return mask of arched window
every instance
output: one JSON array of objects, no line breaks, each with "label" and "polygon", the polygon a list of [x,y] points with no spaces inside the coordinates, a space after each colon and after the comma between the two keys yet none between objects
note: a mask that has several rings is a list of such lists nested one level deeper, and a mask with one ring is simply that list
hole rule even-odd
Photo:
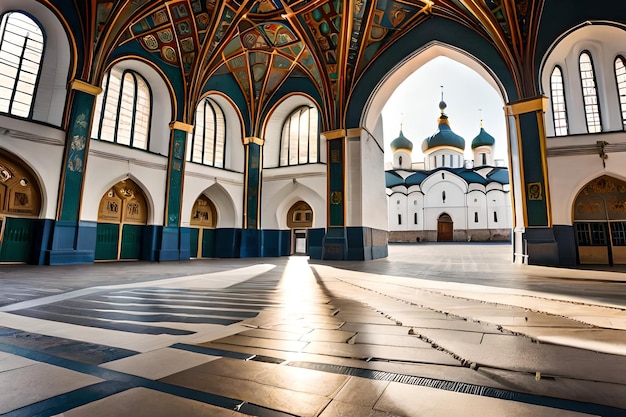
[{"label": "arched window", "polygon": [[18,12],[5,13],[0,22],[0,112],[20,117],[27,118],[31,117],[36,85],[39,77],[44,47],[44,35],[39,25],[25,14]]},{"label": "arched window", "polygon": [[280,155],[280,166],[285,166],[311,163],[319,162],[318,141],[319,134],[318,125],[318,112],[316,108],[312,107],[303,106],[294,111],[286,120],[283,126],[282,133]]},{"label": "arched window", "polygon": [[220,168],[225,168],[226,127],[224,112],[218,104],[210,98],[206,98],[199,103],[196,110],[194,133],[187,147],[187,159],[190,161]]},{"label": "arched window", "polygon": [[618,56],[615,61],[615,72],[618,91],[620,106],[622,117],[623,125],[626,129],[626,59],[622,56]]},{"label": "arched window", "polygon": [[402,167],[402,164],[403,160],[402,156],[399,156],[399,166]]},{"label": "arched window", "polygon": [[564,84],[561,67],[556,66],[553,71],[551,77],[551,98],[553,114],[554,127],[556,136],[564,136],[568,134],[567,115],[564,88]]},{"label": "arched window", "polygon": [[99,95],[96,104],[93,128],[91,136],[97,139],[108,141],[140,149],[148,149],[152,102],[151,91],[148,84],[142,76],[135,71],[113,68],[105,77],[103,81],[103,93]]},{"label": "arched window", "polygon": [[591,133],[601,132],[602,130],[600,116],[599,103],[596,85],[596,81],[592,62],[590,54],[587,52],[582,52],[579,59],[579,65],[582,87],[585,112],[588,132]]}]

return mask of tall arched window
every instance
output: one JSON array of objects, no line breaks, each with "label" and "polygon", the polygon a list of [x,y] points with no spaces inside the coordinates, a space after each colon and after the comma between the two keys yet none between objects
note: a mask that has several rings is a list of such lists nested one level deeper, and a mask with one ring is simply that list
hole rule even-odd
[{"label": "tall arched window", "polygon": [[622,56],[618,56],[615,61],[615,72],[618,92],[623,125],[626,130],[626,59]]},{"label": "tall arched window", "polygon": [[599,103],[595,77],[592,60],[590,54],[586,51],[581,53],[579,60],[579,65],[582,88],[588,133],[594,133],[602,131],[600,116]]},{"label": "tall arched window", "polygon": [[196,110],[194,133],[187,147],[187,159],[190,161],[220,168],[225,168],[226,126],[224,112],[216,102],[210,98],[206,98],[199,103]]},{"label": "tall arched window", "polygon": [[39,77],[44,47],[44,35],[39,25],[25,14],[18,12],[11,12],[3,15],[0,24],[0,112],[20,117],[27,118],[31,117],[36,85]]},{"label": "tall arched window", "polygon": [[148,149],[149,136],[152,107],[152,95],[148,84],[144,78],[135,71],[113,68],[105,77],[103,81],[103,93],[99,95],[96,104],[93,128],[91,136],[97,139],[108,141],[140,149]]},{"label": "tall arched window", "polygon": [[566,108],[563,77],[561,68],[557,65],[553,71],[551,77],[551,98],[553,114],[554,127],[556,136],[564,136],[568,134],[567,113]]},{"label": "tall arched window", "polygon": [[280,166],[286,166],[318,162],[319,158],[318,145],[319,141],[318,118],[318,112],[316,108],[312,107],[302,106],[292,113],[286,120],[283,126],[281,139],[280,160]]}]

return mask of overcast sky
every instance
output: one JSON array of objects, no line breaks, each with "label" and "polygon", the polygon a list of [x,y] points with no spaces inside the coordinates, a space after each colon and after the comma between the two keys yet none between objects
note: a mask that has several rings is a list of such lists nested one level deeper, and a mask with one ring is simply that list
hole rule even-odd
[{"label": "overcast sky", "polygon": [[504,159],[508,166],[505,117],[503,109],[504,103],[499,93],[475,72],[462,64],[445,57],[438,57],[424,65],[405,80],[394,92],[382,111],[385,147],[385,161],[392,161],[392,156],[389,146],[390,142],[398,136],[401,122],[404,135],[413,142],[413,162],[423,162],[421,146],[424,139],[438,131],[437,122],[440,112],[438,107],[441,97],[441,86],[444,86],[444,100],[447,104],[446,113],[453,131],[464,138],[466,142],[465,159],[473,159],[471,148],[471,141],[479,133],[481,113],[485,130],[495,138],[495,159]]}]

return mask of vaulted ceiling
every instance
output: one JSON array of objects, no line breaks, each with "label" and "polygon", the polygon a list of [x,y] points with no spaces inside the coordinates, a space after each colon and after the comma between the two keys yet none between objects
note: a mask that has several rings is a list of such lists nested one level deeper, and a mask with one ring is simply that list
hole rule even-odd
[{"label": "vaulted ceiling", "polygon": [[177,96],[179,117],[190,119],[198,99],[209,85],[219,85],[240,95],[248,117],[249,135],[257,132],[263,115],[276,100],[276,95],[301,89],[315,99],[323,110],[323,125],[329,129],[344,126],[348,102],[358,83],[384,53],[398,43],[413,43],[412,30],[433,19],[449,22],[472,33],[493,50],[506,68],[519,95],[532,95],[535,91],[535,46],[544,0],[221,0],[115,0],[40,0],[56,9],[66,22],[80,57],[75,64],[76,76],[90,82],[98,82],[112,62],[130,56],[138,57],[157,65]]}]

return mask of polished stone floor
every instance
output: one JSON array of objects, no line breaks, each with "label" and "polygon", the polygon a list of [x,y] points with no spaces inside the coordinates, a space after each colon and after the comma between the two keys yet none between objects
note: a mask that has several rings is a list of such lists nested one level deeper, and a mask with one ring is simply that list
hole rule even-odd
[{"label": "polished stone floor", "polygon": [[134,417],[187,416],[425,417],[478,416],[626,416],[626,269],[561,269],[512,264],[507,244],[392,244],[389,258],[366,262],[319,262],[305,257],[193,261],[178,263],[125,262],[63,267],[0,265],[0,416]]}]

